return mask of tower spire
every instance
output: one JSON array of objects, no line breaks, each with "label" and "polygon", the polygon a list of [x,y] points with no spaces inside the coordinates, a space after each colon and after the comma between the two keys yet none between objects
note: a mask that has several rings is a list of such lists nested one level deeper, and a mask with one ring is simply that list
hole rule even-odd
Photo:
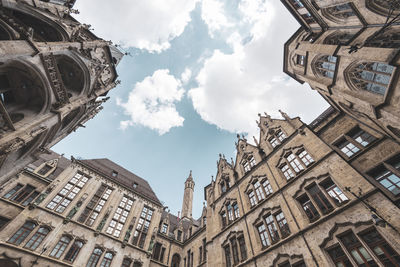
[{"label": "tower spire", "polygon": [[194,185],[195,185],[194,180],[192,176],[192,172],[191,169],[188,177],[185,182],[184,194],[182,206],[182,219],[185,218],[191,219],[192,217],[192,205],[193,201]]}]

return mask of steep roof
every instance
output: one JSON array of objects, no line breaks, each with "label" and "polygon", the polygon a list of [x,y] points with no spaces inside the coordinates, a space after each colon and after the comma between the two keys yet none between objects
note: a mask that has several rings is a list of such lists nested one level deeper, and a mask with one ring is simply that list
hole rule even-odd
[{"label": "steep roof", "polygon": [[[161,206],[162,205],[147,181],[117,164],[106,158],[100,159],[79,160],[78,161],[91,168],[95,171],[106,177],[108,179],[117,183],[119,183],[127,187],[132,191],[147,198],[152,201]],[[138,184],[134,187],[134,183]]]},{"label": "steep roof", "polygon": [[66,169],[71,163],[72,162],[68,159],[64,157],[53,151],[49,151],[49,153],[41,153],[35,161],[30,164],[28,164],[28,167],[35,169],[44,163],[51,160],[58,159],[58,163],[56,168],[54,172],[53,173],[49,175],[48,179],[53,180],[60,175],[60,173]]}]

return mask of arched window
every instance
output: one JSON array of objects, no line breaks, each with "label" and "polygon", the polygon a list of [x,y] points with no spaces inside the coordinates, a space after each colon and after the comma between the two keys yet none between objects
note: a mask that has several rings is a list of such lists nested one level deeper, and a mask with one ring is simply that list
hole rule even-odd
[{"label": "arched window", "polygon": [[278,167],[281,171],[286,179],[288,180],[296,176],[294,175],[299,173],[311,165],[314,161],[314,160],[304,148],[301,147],[294,151],[292,150],[286,151],[278,164]]},{"label": "arched window", "polygon": [[40,227],[36,233],[30,238],[30,240],[26,243],[25,248],[32,249],[30,250],[35,250],[41,243],[50,231],[51,230],[47,227]]},{"label": "arched window", "polygon": [[87,264],[86,267],[96,267],[97,263],[98,263],[101,256],[103,252],[103,250],[99,248],[95,248],[91,255]]},{"label": "arched window", "polygon": [[371,62],[364,62],[355,65],[345,72],[348,79],[352,86],[356,88],[356,89],[365,90],[382,95],[384,95],[390,82],[394,67],[385,63]]},{"label": "arched window", "polygon": [[17,23],[19,23],[26,27],[31,27],[33,30],[33,40],[40,42],[58,42],[63,41],[63,34],[59,31],[62,31],[61,26],[58,30],[52,25],[40,19],[39,19],[32,15],[15,10],[12,10],[13,17],[17,19]]},{"label": "arched window", "polygon": [[180,267],[180,263],[181,259],[179,255],[178,254],[174,254],[172,258],[172,260],[171,267]]},{"label": "arched window", "polygon": [[344,21],[350,17],[355,16],[355,14],[350,4],[348,3],[344,3],[346,4],[342,4],[326,8],[322,10],[322,14],[323,13],[325,17],[336,22],[340,22]]},{"label": "arched window", "polygon": [[69,94],[80,94],[83,89],[85,81],[84,80],[84,73],[81,67],[71,58],[67,56],[61,55],[55,56],[56,60],[57,67],[61,76],[62,81]]},{"label": "arched window", "polygon": [[73,262],[76,258],[80,250],[83,246],[84,243],[83,242],[79,240],[75,240],[71,247],[70,248],[67,252],[65,257],[64,260],[71,262]]},{"label": "arched window", "polygon": [[63,253],[71,241],[72,240],[71,237],[67,236],[62,236],[61,238],[54,248],[50,254],[50,256],[57,258],[60,258]]},{"label": "arched window", "polygon": [[7,64],[0,67],[0,106],[3,106],[0,110],[0,131],[15,130],[16,126],[15,124],[21,121],[25,118],[34,116],[40,112],[45,106],[46,100],[44,87],[40,78],[30,67],[14,61],[13,63]]},{"label": "arched window", "polygon": [[112,254],[114,253],[108,252],[107,252],[104,257],[100,265],[100,267],[110,267],[111,265],[112,260],[114,255]]},{"label": "arched window", "polygon": [[366,7],[372,11],[376,13],[386,17],[389,13],[389,10],[393,10],[393,12],[392,16],[396,16],[399,12],[400,4],[398,1],[382,0],[366,0]]},{"label": "arched window", "polygon": [[327,36],[323,42],[324,44],[333,45],[345,45],[353,38],[354,34],[349,32],[336,31],[331,34]]},{"label": "arched window", "polygon": [[388,30],[375,36],[370,36],[373,38],[369,38],[364,44],[365,47],[370,47],[391,48],[396,48],[400,47],[400,32],[396,29],[394,30]]},{"label": "arched window", "polygon": [[132,261],[132,260],[128,258],[124,258],[122,263],[121,267],[131,267]]},{"label": "arched window", "polygon": [[28,221],[8,240],[8,242],[16,245],[20,245],[25,239],[32,231],[37,225],[36,223],[29,221]]},{"label": "arched window", "polygon": [[336,66],[337,58],[334,56],[329,55],[325,55],[320,57],[316,60],[314,64],[315,72],[320,76],[326,77],[332,79],[334,76]]}]

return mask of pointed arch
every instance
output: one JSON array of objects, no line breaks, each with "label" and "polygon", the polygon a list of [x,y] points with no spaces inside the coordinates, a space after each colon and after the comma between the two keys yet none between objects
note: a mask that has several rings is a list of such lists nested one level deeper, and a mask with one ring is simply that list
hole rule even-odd
[{"label": "pointed arch", "polygon": [[322,9],[321,12],[323,16],[332,21],[341,24],[345,22],[350,18],[356,16],[356,14],[353,9],[352,5],[349,3],[343,3],[345,4],[341,4],[325,8]]},{"label": "pointed arch", "polygon": [[393,4],[395,9],[392,15],[393,16],[397,15],[399,12],[398,10],[400,6],[400,4],[393,1],[383,0],[366,0],[365,4],[368,9],[375,13],[386,17],[389,13],[389,11],[392,7],[391,4]]},{"label": "pointed arch", "polygon": [[334,45],[347,45],[354,36],[355,34],[355,32],[344,31],[342,30],[337,30],[330,34],[324,39],[323,44]]},{"label": "pointed arch", "polygon": [[344,72],[345,76],[345,80],[349,87],[354,90],[359,90],[366,91],[380,95],[384,95],[389,87],[391,81],[392,75],[395,71],[395,67],[391,65],[381,62],[353,62]]},{"label": "pointed arch", "polygon": [[315,57],[311,65],[314,75],[318,77],[333,79],[335,73],[337,62],[337,58],[336,56],[328,55],[321,55],[316,57]]}]

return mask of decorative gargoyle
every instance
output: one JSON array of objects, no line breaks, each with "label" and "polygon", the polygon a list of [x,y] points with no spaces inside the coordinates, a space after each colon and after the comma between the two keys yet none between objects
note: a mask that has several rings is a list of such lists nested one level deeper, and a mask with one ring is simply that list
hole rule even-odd
[{"label": "decorative gargoyle", "polygon": [[67,224],[79,210],[82,205],[84,201],[87,197],[87,194],[85,193],[72,209],[70,211],[67,215],[65,219],[63,220],[63,224]]},{"label": "decorative gargoyle", "polygon": [[55,184],[52,184],[43,192],[39,195],[33,203],[29,204],[29,205],[28,209],[31,210],[37,207],[52,191],[55,187],[56,187],[57,183],[53,183]]},{"label": "decorative gargoyle", "polygon": [[105,223],[109,216],[113,207],[114,206],[110,206],[103,218],[97,227],[95,232],[94,233],[95,236],[99,235],[99,234],[102,230],[105,224]]}]

